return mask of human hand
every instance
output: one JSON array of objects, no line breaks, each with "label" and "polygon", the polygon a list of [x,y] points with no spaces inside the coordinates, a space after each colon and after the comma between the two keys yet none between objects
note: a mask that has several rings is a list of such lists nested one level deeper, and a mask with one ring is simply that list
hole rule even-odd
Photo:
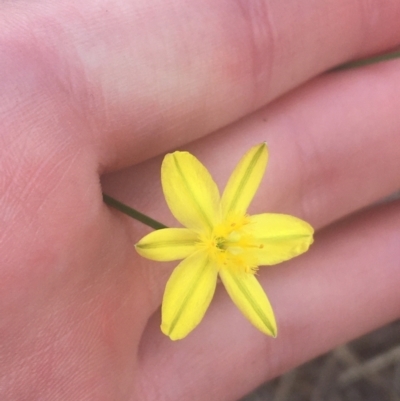
[{"label": "human hand", "polygon": [[[387,1],[371,6],[359,1],[277,2],[184,2],[104,1],[39,3],[3,3],[0,13],[1,38],[0,203],[1,212],[0,321],[0,390],[3,400],[235,400],[262,382],[315,356],[400,316],[399,267],[400,204],[385,205],[345,217],[398,189],[400,165],[399,60],[352,70],[323,73],[339,64],[399,46],[400,3]],[[284,212],[303,218],[320,231],[310,252],[283,265],[261,268],[258,276],[273,303],[280,335],[274,340],[258,332],[236,310],[223,289],[219,289],[201,325],[183,341],[172,342],[160,332],[158,311],[165,283],[175,264],[162,265],[140,258],[132,247],[149,229],[102,204],[100,177],[105,192],[168,225],[175,224],[162,196],[159,180],[160,155],[177,147],[191,150],[211,171],[221,187],[244,150],[264,140],[268,142],[271,156],[267,172],[250,212]]]}]

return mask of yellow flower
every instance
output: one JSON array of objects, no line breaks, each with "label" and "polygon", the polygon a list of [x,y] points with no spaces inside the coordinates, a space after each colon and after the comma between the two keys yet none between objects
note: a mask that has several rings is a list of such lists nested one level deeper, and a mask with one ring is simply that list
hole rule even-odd
[{"label": "yellow flower", "polygon": [[259,186],[267,164],[268,154],[266,143],[262,143],[250,149],[239,162],[231,176],[221,198],[217,186],[207,170],[194,156],[187,152],[176,152],[166,155],[162,164],[161,177],[165,197],[172,214],[187,228],[168,228],[157,230],[142,238],[136,246],[137,253],[147,258],[158,261],[169,261],[183,259],[173,272],[167,283],[162,304],[162,331],[173,340],[181,339],[191,332],[201,321],[212,299],[219,276],[232,300],[253,325],[266,334],[275,337],[277,333],[276,321],[269,300],[255,276],[256,268],[261,265],[272,265],[292,258],[306,251],[313,241],[313,228],[304,221],[292,216],[281,214],[262,214],[250,216],[245,213]]}]

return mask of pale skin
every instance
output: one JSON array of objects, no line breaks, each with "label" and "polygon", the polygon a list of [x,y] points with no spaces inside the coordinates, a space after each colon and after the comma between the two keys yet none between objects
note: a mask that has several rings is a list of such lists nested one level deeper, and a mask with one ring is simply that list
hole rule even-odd
[{"label": "pale skin", "polygon": [[[397,190],[400,180],[400,60],[332,73],[326,72],[339,64],[396,48],[400,45],[400,3],[396,1],[367,2],[358,0],[290,1],[150,1],[138,0],[39,2],[3,2],[0,7],[0,212],[0,398],[10,400],[142,400],[237,400],[259,384],[347,341],[400,317],[400,203],[381,205],[352,216],[347,216]],[[101,190],[171,226],[178,226],[165,205],[160,186],[160,165],[164,152],[177,148],[191,151],[206,165],[222,188],[236,163],[248,148],[267,140],[271,155],[267,172],[249,212],[278,212],[291,214],[310,222],[318,231],[315,243],[307,254],[281,265],[260,268],[258,277],[273,304],[278,324],[278,339],[269,338],[256,330],[233,305],[223,288],[219,289],[201,325],[185,339],[174,343],[160,332],[159,308],[165,283],[176,263],[159,263],[139,258],[132,246],[150,229],[102,204]]]}]

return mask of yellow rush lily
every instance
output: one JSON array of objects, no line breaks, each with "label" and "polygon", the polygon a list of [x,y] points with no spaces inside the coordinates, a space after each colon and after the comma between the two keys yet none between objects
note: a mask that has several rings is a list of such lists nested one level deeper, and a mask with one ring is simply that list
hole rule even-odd
[{"label": "yellow rush lily", "polygon": [[162,163],[161,176],[163,191],[168,205],[173,215],[185,228],[168,228],[157,230],[147,235],[136,244],[136,251],[144,257],[158,261],[169,261],[183,259],[173,272],[167,283],[162,304],[162,331],[173,340],[181,339],[191,332],[201,321],[212,299],[219,276],[232,300],[251,323],[265,334],[276,337],[277,328],[273,310],[265,293],[254,275],[259,265],[273,265],[290,259],[306,251],[313,241],[313,228],[304,221],[292,216],[281,214],[261,214],[250,216],[245,213],[257,190],[267,165],[268,153],[266,144],[262,143],[250,149],[239,162],[231,176],[221,198],[216,184],[205,167],[191,153],[179,151],[166,155]]}]

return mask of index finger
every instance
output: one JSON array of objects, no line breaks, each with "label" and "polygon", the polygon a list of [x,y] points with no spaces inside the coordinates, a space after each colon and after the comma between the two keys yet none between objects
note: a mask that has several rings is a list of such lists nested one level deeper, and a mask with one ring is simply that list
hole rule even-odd
[{"label": "index finger", "polygon": [[[45,101],[35,108],[35,121],[45,132],[59,132],[62,125],[63,135],[69,135],[90,151],[96,153],[101,170],[110,171],[129,165],[207,134],[251,112],[285,92],[327,69],[351,59],[382,51],[399,44],[399,26],[400,3],[387,0],[375,4],[356,0],[290,1],[283,2],[263,0],[245,1],[158,1],[93,0],[86,2],[31,3],[22,7],[17,3],[3,4],[0,15],[3,31],[0,43],[3,59],[0,74],[4,94],[23,96],[16,109],[14,104],[3,106],[9,119],[29,111],[37,100],[36,93]],[[48,115],[62,116],[49,121]]]}]

